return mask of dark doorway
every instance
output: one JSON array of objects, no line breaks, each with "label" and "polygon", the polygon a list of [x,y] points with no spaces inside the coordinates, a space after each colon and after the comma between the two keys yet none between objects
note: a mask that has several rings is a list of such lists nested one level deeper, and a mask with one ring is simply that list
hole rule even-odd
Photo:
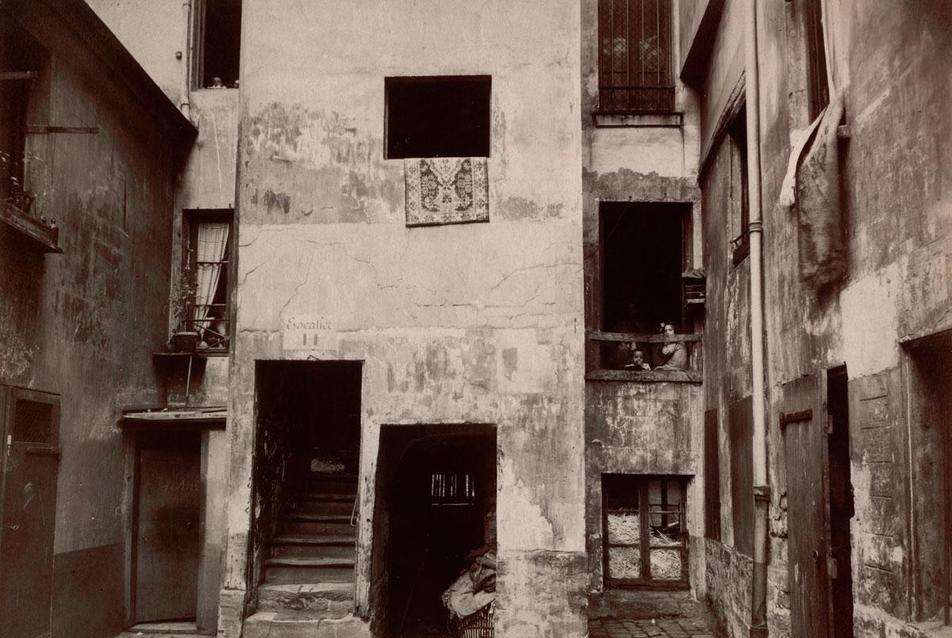
[{"label": "dark doorway", "polygon": [[256,364],[258,427],[255,463],[255,493],[257,501],[253,537],[257,584],[266,589],[296,584],[305,585],[326,584],[343,592],[352,592],[354,580],[357,482],[360,444],[362,366],[360,362],[326,361],[267,361]]},{"label": "dark doorway", "polygon": [[0,636],[49,636],[52,583],[54,531],[59,453],[59,396],[0,385],[0,429],[5,445],[0,446],[0,483],[2,487],[0,494]]},{"label": "dark doorway", "polygon": [[851,565],[850,521],[854,514],[854,508],[851,477],[849,433],[849,411],[847,387],[847,371],[845,365],[830,370],[827,375],[827,400],[828,424],[829,502],[831,573],[831,601],[833,638],[853,638],[853,595]]},{"label": "dark doorway", "polygon": [[202,487],[200,470],[201,462],[201,433],[197,431],[141,433],[137,441],[137,475],[134,559],[134,620],[139,623],[174,620],[192,620],[196,618],[200,550]]},{"label": "dark doorway", "polygon": [[386,546],[384,551],[375,550],[375,569],[379,571],[385,565],[388,588],[386,635],[392,638],[441,638],[447,635],[448,614],[441,600],[442,593],[460,577],[469,560],[495,550],[496,472],[496,446],[495,427],[487,425],[441,425],[437,426],[385,426],[381,433],[381,457],[378,465],[379,507],[380,525],[375,527]]}]

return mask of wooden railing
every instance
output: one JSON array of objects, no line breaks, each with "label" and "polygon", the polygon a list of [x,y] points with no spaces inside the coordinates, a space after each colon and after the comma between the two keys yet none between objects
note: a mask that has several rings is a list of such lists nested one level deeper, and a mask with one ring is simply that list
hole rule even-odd
[{"label": "wooden railing", "polygon": [[[586,378],[590,380],[652,382],[675,382],[700,383],[702,379],[702,336],[698,334],[650,334],[607,332],[590,330],[585,333],[588,339],[587,354],[588,367]],[[660,357],[655,351],[659,350],[658,344],[683,343],[687,351],[687,366],[683,369],[659,368],[661,362]],[[650,370],[641,370],[625,366],[631,359],[630,355],[623,355],[623,351],[616,346],[632,343],[638,344],[651,368]],[[610,345],[615,345],[616,349],[608,350]]]}]

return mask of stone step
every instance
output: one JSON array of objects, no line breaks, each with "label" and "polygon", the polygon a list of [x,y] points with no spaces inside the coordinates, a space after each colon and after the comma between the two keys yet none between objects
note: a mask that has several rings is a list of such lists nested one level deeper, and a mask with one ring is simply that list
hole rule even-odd
[{"label": "stone step", "polygon": [[292,501],[289,512],[292,513],[309,513],[331,515],[351,515],[354,505],[354,500],[309,499]]},{"label": "stone step", "polygon": [[350,524],[350,515],[327,515],[308,513],[295,513],[282,517],[281,522],[283,534],[288,535],[335,536],[346,536],[355,534],[355,529]]},{"label": "stone step", "polygon": [[321,618],[308,611],[260,611],[244,620],[241,638],[371,638],[369,623],[351,615],[338,618]]},{"label": "stone step", "polygon": [[345,494],[357,492],[357,482],[358,478],[356,474],[334,473],[312,473],[305,478],[306,491],[328,494]]},{"label": "stone step", "polygon": [[354,560],[345,558],[274,557],[264,560],[265,578],[265,584],[293,584],[343,582],[349,583],[354,581]]},{"label": "stone step", "polygon": [[271,540],[272,556],[277,557],[348,558],[353,559],[355,555],[355,535],[329,536],[319,536],[286,534]]},{"label": "stone step", "polygon": [[327,617],[342,617],[354,611],[354,583],[341,582],[337,583],[289,584],[263,584],[258,589],[258,611],[269,610],[301,610],[323,614]]}]

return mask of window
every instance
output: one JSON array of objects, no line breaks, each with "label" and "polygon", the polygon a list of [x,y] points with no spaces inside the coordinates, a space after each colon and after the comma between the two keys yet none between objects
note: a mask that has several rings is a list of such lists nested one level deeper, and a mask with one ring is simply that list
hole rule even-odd
[{"label": "window", "polygon": [[591,337],[602,344],[598,348],[598,368],[613,370],[632,369],[634,357],[641,356],[635,371],[649,371],[664,366],[670,370],[686,370],[692,339],[683,339],[664,334],[663,326],[671,325],[674,334],[682,334],[680,328],[687,323],[682,275],[690,234],[690,204],[664,203],[601,202],[599,209],[599,298],[594,301],[600,309],[600,332]]},{"label": "window", "polygon": [[187,328],[199,334],[199,348],[213,350],[227,350],[230,336],[229,323],[229,262],[232,244],[232,210],[198,210],[185,212],[185,229],[184,272],[188,297],[183,318]]},{"label": "window", "polygon": [[603,474],[602,478],[603,504],[604,579],[607,586],[638,585],[663,588],[687,588],[687,535],[685,527],[685,503],[686,479],[674,476],[641,476],[614,474]]},{"label": "window", "polygon": [[194,31],[196,36],[193,74],[197,88],[233,88],[238,87],[240,48],[241,16],[241,0],[197,0],[195,27]]},{"label": "window", "polygon": [[830,99],[827,73],[826,58],[822,18],[821,0],[805,0],[804,8],[805,14],[805,30],[808,64],[808,83],[810,107],[810,119],[814,120],[828,104]]},{"label": "window", "polygon": [[490,110],[491,76],[430,76],[426,77],[390,77],[385,79],[386,105],[386,159],[448,157],[488,157],[490,150]]},{"label": "window", "polygon": [[749,256],[750,251],[748,226],[749,222],[749,204],[747,144],[746,107],[742,107],[732,121],[728,133],[730,149],[730,207],[729,216],[731,242],[730,247],[733,266],[737,265]]},{"label": "window", "polygon": [[430,476],[430,501],[432,505],[470,505],[476,503],[476,486],[475,477],[471,472],[451,471],[447,472],[433,472]]},{"label": "window", "polygon": [[674,83],[671,70],[672,26],[672,0],[599,0],[598,8],[599,56],[599,109],[603,112],[670,112],[674,110]]},{"label": "window", "polygon": [[25,31],[13,25],[11,21],[4,21],[5,25],[0,36],[8,44],[0,61],[0,199],[14,206],[24,213],[29,213],[36,195],[30,189],[29,163],[33,157],[27,143],[27,132],[29,124],[35,124],[41,107],[37,102],[37,85],[45,74],[48,64],[48,55],[41,45]]}]

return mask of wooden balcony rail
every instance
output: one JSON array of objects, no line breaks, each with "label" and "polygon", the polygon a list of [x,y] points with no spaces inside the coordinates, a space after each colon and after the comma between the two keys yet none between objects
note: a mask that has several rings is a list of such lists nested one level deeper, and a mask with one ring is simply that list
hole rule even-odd
[{"label": "wooden balcony rail", "polygon": [[[700,343],[703,335],[693,333],[672,335],[608,332],[590,330],[585,332],[589,342],[589,354],[587,358],[590,364],[586,376],[587,380],[634,382],[647,383],[667,382],[700,384],[702,380]],[[625,343],[650,344],[683,343],[688,351],[688,369],[664,369],[638,370],[623,367],[602,365],[604,358],[611,359],[612,355],[602,351],[607,347]],[[651,353],[645,348],[646,361],[650,362]]]}]

